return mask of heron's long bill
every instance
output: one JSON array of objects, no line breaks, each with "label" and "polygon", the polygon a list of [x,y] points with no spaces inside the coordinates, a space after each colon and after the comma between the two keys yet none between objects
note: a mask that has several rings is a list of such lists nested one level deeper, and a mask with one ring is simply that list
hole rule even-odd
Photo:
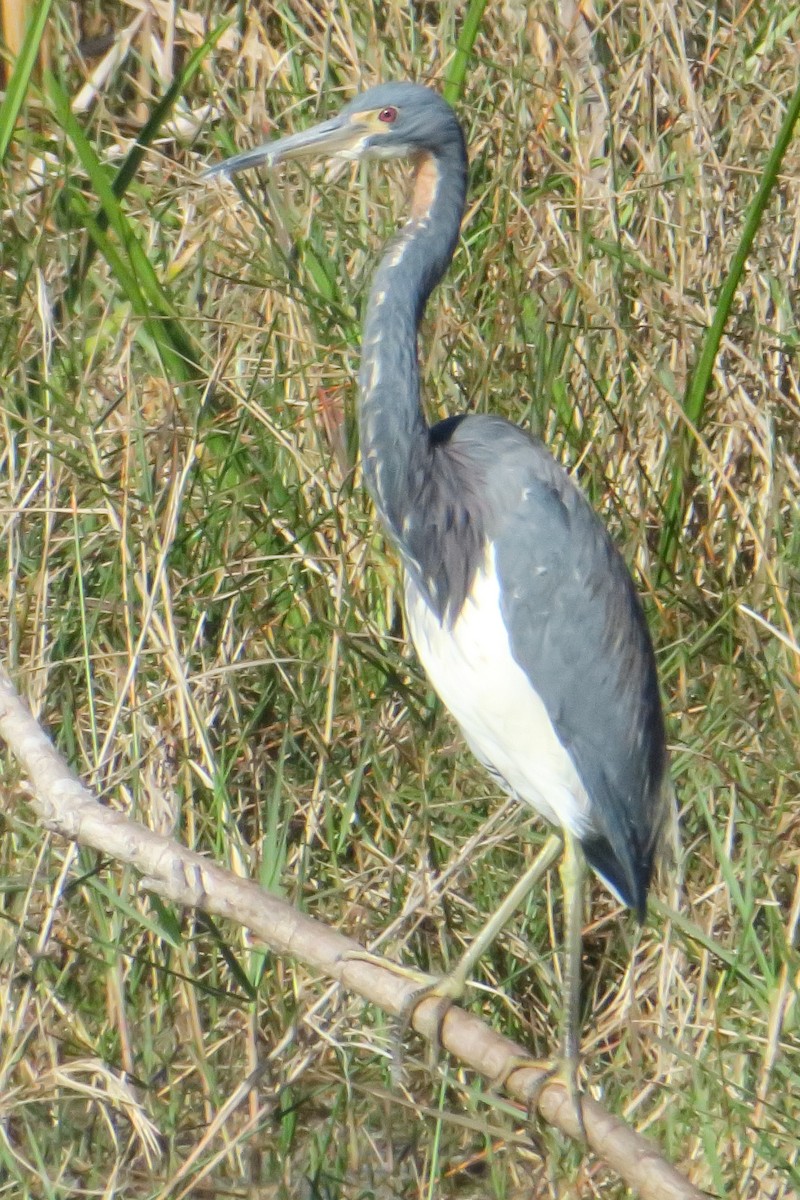
[{"label": "heron's long bill", "polygon": [[271,168],[284,161],[306,157],[322,157],[357,158],[363,149],[363,144],[371,131],[365,123],[356,119],[339,116],[303,131],[262,145],[229,158],[206,169],[201,178],[205,180],[221,175],[230,176],[238,172],[263,164]]}]

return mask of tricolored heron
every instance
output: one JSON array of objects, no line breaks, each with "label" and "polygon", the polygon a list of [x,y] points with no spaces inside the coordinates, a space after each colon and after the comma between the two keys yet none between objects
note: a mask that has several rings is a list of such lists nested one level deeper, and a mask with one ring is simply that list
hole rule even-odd
[{"label": "tricolored heron", "polygon": [[[503,788],[562,829],[566,951],[563,1054],[571,1092],[576,1098],[583,856],[616,896],[643,918],[665,804],[667,758],[653,647],[631,578],[619,553],[580,490],[539,441],[497,415],[456,415],[429,427],[421,407],[416,335],[428,298],[450,263],[458,239],[466,196],[467,158],[463,133],[451,107],[435,93],[419,84],[392,83],[372,88],[349,103],[332,120],[226,160],[206,171],[206,178],[303,157],[409,158],[415,169],[410,219],[388,245],[374,278],[366,310],[360,376],[360,438],[364,476],[382,522],[399,552],[405,575],[405,611],[413,643],[434,687],[461,727],[471,749]],[[451,974],[423,989],[448,1001],[461,995],[476,960],[561,850],[561,840],[553,836]]]}]

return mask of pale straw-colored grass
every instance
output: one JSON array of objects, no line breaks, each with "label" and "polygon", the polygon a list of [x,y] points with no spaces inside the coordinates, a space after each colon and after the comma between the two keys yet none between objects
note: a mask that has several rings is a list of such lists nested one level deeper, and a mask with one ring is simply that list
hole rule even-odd
[{"label": "pale straw-colored grass", "polygon": [[[214,383],[171,381],[108,260],[98,253],[71,305],[61,303],[82,246],[82,198],[96,210],[79,160],[42,103],[30,102],[4,174],[2,401],[3,646],[28,699],[77,770],[110,802],[276,888],[326,921],[426,970],[451,964],[544,835],[538,822],[512,807],[486,827],[502,802],[433,698],[403,639],[395,561],[376,528],[355,463],[354,413],[360,313],[380,243],[403,215],[403,168],[280,174],[246,206],[232,191],[197,187],[201,167],[237,147],[306,125],[375,80],[404,77],[442,84],[464,6],[287,3],[245,7],[208,57],[126,192],[122,207]],[[720,6],[653,0],[638,5],[506,4],[486,7],[459,109],[471,141],[472,185],[461,245],[424,325],[428,413],[496,410],[537,431],[576,473],[637,571],[659,653],[683,835],[680,875],[664,876],[657,896],[682,908],[680,922],[655,913],[640,937],[597,886],[585,937],[587,1086],[652,1136],[701,1188],[742,1199],[795,1196],[800,1178],[797,924],[800,902],[797,741],[798,399],[797,363],[798,145],[791,145],[737,296],[699,429],[673,572],[657,560],[663,509],[683,432],[682,399],[754,190],[797,79],[797,4]],[[622,1195],[606,1170],[543,1133],[539,1148],[522,1116],[447,1063],[431,1075],[410,1038],[400,1087],[390,1084],[391,1028],[290,962],[276,962],[242,933],[157,908],[124,870],[46,840],[18,803],[6,807],[0,952],[0,1172],[15,1196],[243,1194],[292,1197]],[[110,168],[121,161],[154,103],[229,6],[133,2],[115,7],[55,5],[50,49],[92,147]],[[473,1002],[540,1055],[551,1053],[559,1019],[559,888],[554,877],[483,962]],[[16,802],[24,792],[11,768],[4,785]],[[87,42],[112,31],[118,47]],[[264,1063],[257,1087],[241,1086]]]}]

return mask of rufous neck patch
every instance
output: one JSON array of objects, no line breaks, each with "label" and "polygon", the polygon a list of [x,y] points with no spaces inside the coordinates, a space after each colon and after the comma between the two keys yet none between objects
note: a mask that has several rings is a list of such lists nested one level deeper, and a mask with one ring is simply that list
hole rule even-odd
[{"label": "rufous neck patch", "polygon": [[426,218],[429,214],[435,198],[440,178],[440,174],[437,162],[432,154],[425,152],[418,155],[414,181],[411,208],[412,219],[420,220]]}]

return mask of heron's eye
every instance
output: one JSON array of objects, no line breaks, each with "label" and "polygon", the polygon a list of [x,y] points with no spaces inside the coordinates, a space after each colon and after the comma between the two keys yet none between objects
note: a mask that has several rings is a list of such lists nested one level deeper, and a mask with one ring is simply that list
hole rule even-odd
[{"label": "heron's eye", "polygon": [[378,113],[378,120],[387,124],[392,124],[396,120],[397,114],[397,109],[392,106],[387,106]]}]

